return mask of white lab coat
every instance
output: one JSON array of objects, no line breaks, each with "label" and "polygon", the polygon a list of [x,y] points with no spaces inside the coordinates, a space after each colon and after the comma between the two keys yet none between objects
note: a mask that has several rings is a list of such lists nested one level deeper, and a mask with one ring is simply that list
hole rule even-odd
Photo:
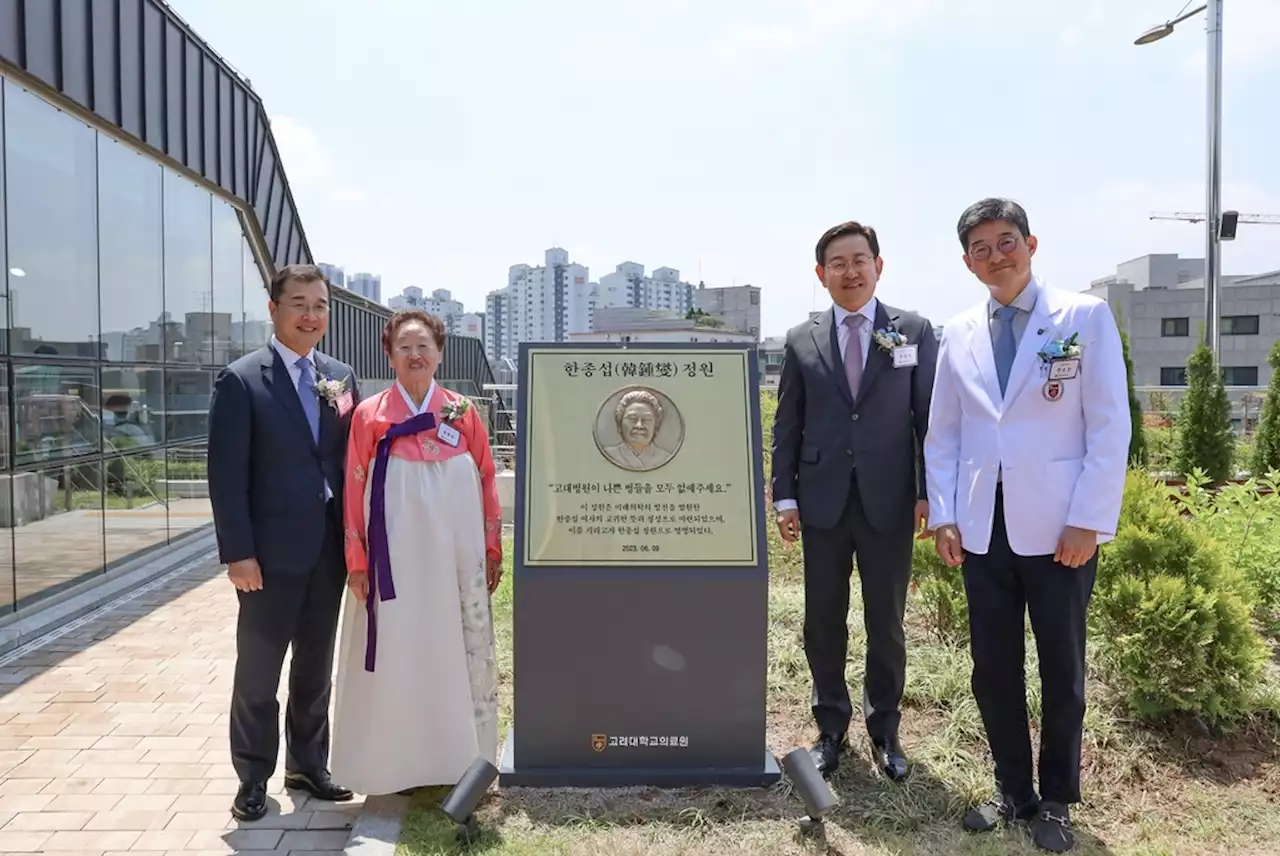
[{"label": "white lab coat", "polygon": [[[1020,341],[1003,398],[1000,393],[985,301],[944,326],[924,450],[930,510],[930,526],[957,525],[965,551],[984,555],[990,547],[997,479],[1003,480],[1003,506],[1009,544],[1014,553],[1024,556],[1053,555],[1065,525],[1097,531],[1099,544],[1114,538],[1123,495],[1131,430],[1125,367],[1117,325],[1107,304],[1095,297],[1057,290],[1039,283],[1039,296]],[[1082,349],[1077,377],[1062,381],[1060,398],[1052,402],[1043,395],[1048,373],[1037,353],[1049,342],[1068,339],[1075,332]]]}]

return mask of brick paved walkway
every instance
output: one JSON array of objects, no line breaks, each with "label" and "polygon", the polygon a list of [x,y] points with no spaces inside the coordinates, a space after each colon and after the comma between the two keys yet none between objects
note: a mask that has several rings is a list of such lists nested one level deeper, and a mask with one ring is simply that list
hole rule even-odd
[{"label": "brick paved walkway", "polygon": [[0,668],[0,853],[108,854],[149,852],[190,853],[264,852],[316,854],[343,850],[359,810],[360,799],[344,805],[311,801],[305,794],[284,792],[279,771],[273,783],[270,815],[256,823],[240,824],[228,811],[237,784],[228,755],[228,706],[234,658],[235,596],[220,567],[206,563],[75,629],[47,645]]}]

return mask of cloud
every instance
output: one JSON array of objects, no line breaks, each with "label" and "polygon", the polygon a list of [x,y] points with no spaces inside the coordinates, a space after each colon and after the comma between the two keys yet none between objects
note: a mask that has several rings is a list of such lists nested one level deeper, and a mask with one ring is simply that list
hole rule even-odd
[{"label": "cloud", "polygon": [[361,188],[343,182],[336,166],[334,157],[320,137],[308,126],[288,116],[277,116],[271,120],[271,130],[275,140],[289,185],[301,208],[303,200],[320,205],[360,205],[369,201],[369,194]]}]

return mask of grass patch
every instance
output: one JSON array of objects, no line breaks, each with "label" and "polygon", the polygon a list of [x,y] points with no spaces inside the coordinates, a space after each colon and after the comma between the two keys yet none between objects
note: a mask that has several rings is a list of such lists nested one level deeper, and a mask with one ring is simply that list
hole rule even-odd
[{"label": "grass patch", "polygon": [[[798,840],[795,822],[804,809],[785,781],[769,790],[694,789],[667,791],[652,789],[585,790],[495,789],[477,812],[488,836],[469,852],[498,856],[722,856],[726,854],[877,856],[1038,853],[1019,830],[975,837],[960,830],[960,816],[970,801],[985,796],[992,777],[981,722],[969,688],[970,657],[963,644],[941,640],[930,629],[925,606],[916,593],[908,606],[908,670],[901,739],[915,768],[909,780],[894,785],[875,774],[866,753],[849,757],[831,783],[842,803],[828,822],[826,845]],[[1081,854],[1133,856],[1220,854],[1255,856],[1280,851],[1280,735],[1275,716],[1259,716],[1230,735],[1214,735],[1190,722],[1155,729],[1133,725],[1103,685],[1090,679],[1085,739],[1083,783],[1086,802],[1074,810]],[[769,630],[768,743],[778,756],[813,739],[808,670],[800,643],[803,600],[798,547],[786,548],[771,534],[771,622]],[[414,795],[397,856],[438,856],[464,852],[454,844],[452,825],[438,809],[448,789],[437,787]],[[506,583],[494,599],[500,667],[502,732],[511,723],[511,585]],[[865,644],[856,584],[852,596],[848,677],[855,699],[860,692]],[[1033,644],[1029,639],[1028,680],[1033,721],[1040,709]],[[862,734],[856,721],[850,736],[859,749]],[[1273,670],[1270,686],[1280,687]]]}]

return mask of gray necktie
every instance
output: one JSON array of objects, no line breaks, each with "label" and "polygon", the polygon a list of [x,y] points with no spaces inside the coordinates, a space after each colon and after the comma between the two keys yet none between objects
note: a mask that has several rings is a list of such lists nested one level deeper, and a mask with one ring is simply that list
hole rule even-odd
[{"label": "gray necktie", "polygon": [[853,400],[857,400],[863,369],[862,349],[860,334],[860,329],[866,322],[866,318],[859,314],[848,314],[842,322],[848,327],[849,333],[843,355],[843,359],[848,387]]},{"label": "gray necktie", "polygon": [[302,357],[295,364],[301,371],[298,388],[299,398],[311,429],[313,440],[318,441],[320,414],[317,389],[312,364],[308,358]]},{"label": "gray necktie", "polygon": [[995,315],[999,323],[997,336],[994,349],[996,367],[1001,394],[1005,393],[1011,367],[1016,355],[1017,347],[1013,327],[1013,321],[1017,311],[1016,307],[1010,306],[1002,306],[996,310]]}]

